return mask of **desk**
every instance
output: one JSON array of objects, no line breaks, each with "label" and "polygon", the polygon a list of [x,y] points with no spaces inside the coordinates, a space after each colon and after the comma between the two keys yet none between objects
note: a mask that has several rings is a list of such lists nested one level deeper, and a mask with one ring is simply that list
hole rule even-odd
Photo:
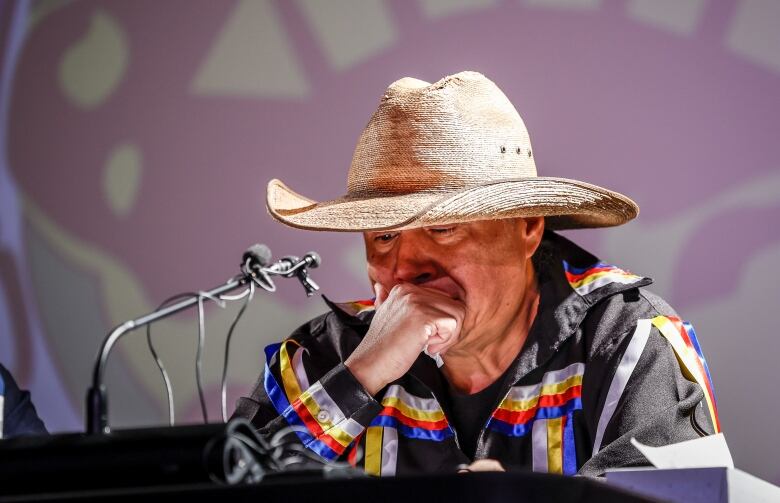
[{"label": "desk", "polygon": [[210,481],[204,452],[225,425],[207,425],[182,427],[119,431],[106,435],[73,434],[0,441],[0,501],[137,501],[142,498],[152,501],[184,501],[203,500],[233,502],[247,501],[258,502],[278,501],[284,503],[305,502],[309,503],[350,502],[354,503],[468,501],[487,503],[503,501],[524,502],[562,502],[637,503],[651,501],[597,481],[579,477],[567,477],[527,472],[450,474],[387,478],[324,478],[321,472],[289,472],[268,475],[260,484],[227,486]]}]

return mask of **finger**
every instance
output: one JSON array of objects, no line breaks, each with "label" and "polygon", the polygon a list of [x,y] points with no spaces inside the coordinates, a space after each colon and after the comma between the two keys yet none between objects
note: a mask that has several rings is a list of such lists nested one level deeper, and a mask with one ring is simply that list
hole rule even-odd
[{"label": "finger", "polygon": [[382,285],[378,283],[374,283],[373,286],[375,294],[375,299],[374,303],[376,308],[377,308],[386,300],[388,296],[388,292]]},{"label": "finger", "polygon": [[446,350],[452,345],[438,344],[430,344],[427,348],[427,353],[430,355],[438,355],[443,356],[446,352]]},{"label": "finger", "polygon": [[465,316],[465,306],[464,302],[454,299],[446,293],[440,290],[428,287],[416,285],[409,283],[400,283],[393,288],[392,292],[407,296],[411,295],[415,300],[416,304],[427,308],[440,311],[449,315],[461,322]]},{"label": "finger", "polygon": [[437,354],[443,356],[446,354],[448,349],[455,345],[458,339],[452,339],[446,342],[440,343],[432,343],[428,345],[428,350],[429,354]]},{"label": "finger", "polygon": [[455,320],[459,329],[465,316],[465,304],[461,301],[453,299],[445,295],[442,294],[438,295],[434,295],[426,299],[426,307],[430,310],[438,311],[447,316]]},{"label": "finger", "polygon": [[504,472],[505,470],[499,461],[492,459],[481,459],[476,461],[469,465],[468,470],[474,472],[482,472],[493,471]]},{"label": "finger", "polygon": [[435,331],[429,338],[429,343],[436,343],[438,341],[445,343],[454,338],[459,334],[460,324],[457,319],[449,316],[442,317],[432,320],[435,327]]},{"label": "finger", "polygon": [[452,346],[458,341],[460,333],[457,321],[451,318],[436,320],[436,332],[428,338],[428,351],[432,354],[443,354],[448,348]]}]

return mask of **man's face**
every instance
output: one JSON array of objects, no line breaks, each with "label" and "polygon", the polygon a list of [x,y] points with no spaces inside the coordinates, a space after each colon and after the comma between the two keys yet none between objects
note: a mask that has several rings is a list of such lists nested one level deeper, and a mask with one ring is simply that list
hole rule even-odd
[{"label": "man's face", "polygon": [[364,232],[369,278],[373,286],[377,284],[388,293],[398,283],[410,283],[442,291],[452,298],[463,302],[466,307],[466,317],[463,323],[459,343],[451,349],[465,349],[489,343],[492,338],[502,335],[522,313],[526,293],[535,280],[530,258],[540,243],[544,225],[542,218],[489,220],[400,231]]}]

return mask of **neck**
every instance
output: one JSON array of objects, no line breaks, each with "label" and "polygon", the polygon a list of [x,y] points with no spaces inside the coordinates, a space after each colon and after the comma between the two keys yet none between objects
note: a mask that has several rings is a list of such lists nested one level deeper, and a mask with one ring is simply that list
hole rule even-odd
[{"label": "neck", "polygon": [[445,363],[442,369],[445,376],[453,387],[459,391],[470,394],[477,393],[496,381],[509,367],[520,352],[527,338],[531,326],[536,316],[540,297],[537,280],[533,267],[529,264],[526,285],[520,302],[505,327],[481,334],[473,342],[461,348],[453,347],[444,356]]}]

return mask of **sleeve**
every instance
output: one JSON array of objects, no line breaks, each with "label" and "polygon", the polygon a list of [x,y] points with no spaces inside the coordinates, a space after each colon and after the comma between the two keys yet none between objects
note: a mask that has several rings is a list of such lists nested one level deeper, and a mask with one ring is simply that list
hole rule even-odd
[{"label": "sleeve", "polygon": [[342,456],[381,410],[381,406],[364,388],[343,363],[339,363],[322,375],[303,363],[308,351],[293,340],[288,339],[285,343],[272,345],[266,348],[267,363],[251,395],[240,399],[233,417],[243,417],[251,421],[261,435],[269,438],[291,426],[303,445],[327,460],[334,460]]},{"label": "sleeve", "polygon": [[674,316],[657,316],[653,318],[639,320],[633,330],[624,337],[616,350],[593,362],[595,375],[590,384],[601,388],[599,404],[590,403],[593,440],[591,456],[579,470],[579,474],[589,476],[601,476],[607,469],[647,465],[647,461],[630,442],[632,436],[643,443],[654,446],[667,445],[716,433],[720,428],[709,371],[692,327]]},{"label": "sleeve", "polygon": [[30,393],[20,389],[10,373],[4,366],[0,365],[0,409],[2,409],[2,416],[0,420],[0,438],[6,438],[30,435],[44,435],[48,433],[43,422],[38,416],[30,397]]}]

